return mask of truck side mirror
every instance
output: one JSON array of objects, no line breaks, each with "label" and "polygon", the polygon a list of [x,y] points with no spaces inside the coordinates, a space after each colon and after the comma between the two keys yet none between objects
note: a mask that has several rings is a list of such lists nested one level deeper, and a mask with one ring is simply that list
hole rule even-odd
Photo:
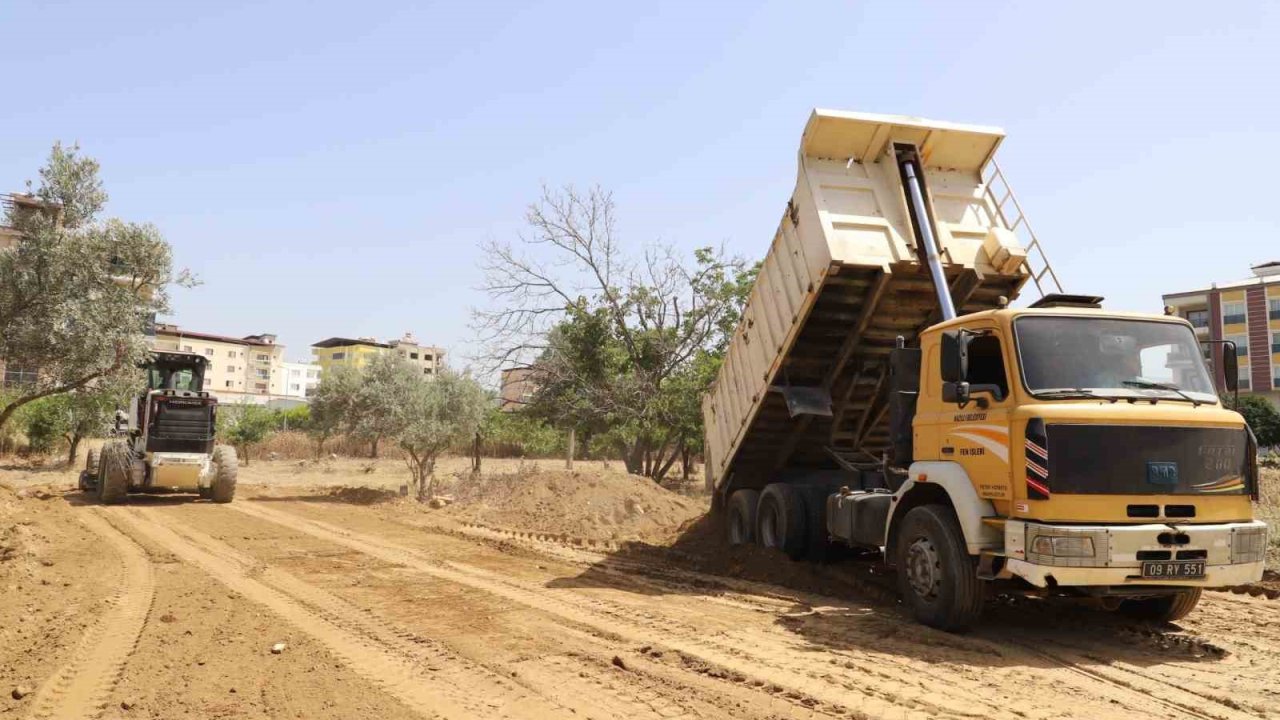
[{"label": "truck side mirror", "polygon": [[951,402],[963,405],[969,401],[969,385],[967,381],[968,367],[968,348],[971,336],[966,330],[943,331],[941,338],[940,357],[940,372],[943,383],[942,394],[944,402]]},{"label": "truck side mirror", "polygon": [[1233,393],[1238,390],[1239,380],[1239,371],[1237,351],[1235,343],[1227,340],[1220,345],[1222,355],[1221,362],[1221,366],[1223,370],[1223,377],[1226,390]]}]

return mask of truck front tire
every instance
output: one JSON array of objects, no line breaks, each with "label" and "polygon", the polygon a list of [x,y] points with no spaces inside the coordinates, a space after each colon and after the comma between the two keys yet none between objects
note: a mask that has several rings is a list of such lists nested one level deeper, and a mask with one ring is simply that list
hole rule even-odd
[{"label": "truck front tire", "polygon": [[103,504],[116,504],[122,502],[127,494],[130,474],[131,456],[126,444],[113,442],[104,446],[98,459],[98,480],[97,484],[98,500]]},{"label": "truck front tire", "polygon": [[1120,607],[1120,611],[1132,617],[1155,622],[1172,622],[1182,619],[1192,612],[1200,600],[1202,593],[1201,588],[1193,588],[1162,596],[1124,601]]},{"label": "truck front tire", "polygon": [[209,495],[214,503],[230,503],[234,498],[238,473],[238,459],[234,449],[229,446],[216,446],[213,451],[212,458],[214,475]]},{"label": "truck front tire", "polygon": [[756,490],[742,489],[734,492],[729,499],[726,526],[728,542],[732,546],[750,544],[755,541],[755,528],[759,494]]},{"label": "truck front tire", "polygon": [[799,560],[804,556],[808,533],[805,504],[799,492],[789,484],[774,483],[767,486],[761,494],[757,514],[757,541],[763,546],[781,551],[794,560]]},{"label": "truck front tire", "polygon": [[911,509],[905,516],[897,535],[895,556],[899,590],[905,604],[919,622],[949,632],[961,632],[971,628],[981,614],[985,590],[984,583],[978,578],[975,565],[968,553],[961,529],[952,509],[942,504],[928,504]]}]

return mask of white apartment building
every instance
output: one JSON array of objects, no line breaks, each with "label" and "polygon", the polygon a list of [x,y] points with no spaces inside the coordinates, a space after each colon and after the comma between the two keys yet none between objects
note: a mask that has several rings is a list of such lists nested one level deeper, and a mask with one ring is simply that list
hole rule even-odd
[{"label": "white apartment building", "polygon": [[287,383],[284,368],[284,346],[276,344],[276,336],[271,334],[252,335],[239,338],[185,330],[170,324],[156,324],[153,347],[159,350],[174,350],[205,355],[207,363],[204,389],[224,403],[238,403],[271,404],[273,399],[286,397],[285,390]]},{"label": "white apartment building", "polygon": [[321,367],[313,362],[291,362],[287,361],[282,364],[282,393],[285,397],[303,399],[310,397],[319,383]]}]

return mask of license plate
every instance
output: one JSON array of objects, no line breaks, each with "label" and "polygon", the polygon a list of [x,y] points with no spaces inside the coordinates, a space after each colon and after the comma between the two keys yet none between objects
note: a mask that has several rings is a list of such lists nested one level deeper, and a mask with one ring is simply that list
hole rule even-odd
[{"label": "license plate", "polygon": [[1205,574],[1205,561],[1158,561],[1156,562],[1143,562],[1141,566],[1141,574],[1143,578],[1203,578]]}]

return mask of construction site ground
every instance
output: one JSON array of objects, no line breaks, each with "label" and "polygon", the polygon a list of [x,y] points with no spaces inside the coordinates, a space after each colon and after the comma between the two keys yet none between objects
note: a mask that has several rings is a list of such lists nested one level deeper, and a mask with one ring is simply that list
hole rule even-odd
[{"label": "construction site ground", "polygon": [[0,479],[0,717],[81,718],[1123,718],[1280,718],[1280,602],[1262,595],[1208,592],[1197,611],[1178,624],[1146,624],[1077,603],[1001,598],[989,604],[983,626],[964,636],[938,632],[909,621],[891,596],[892,578],[873,561],[850,556],[826,565],[795,563],[769,552],[724,548],[701,495],[671,492],[613,467],[485,461],[484,477],[449,484],[467,461],[453,459],[441,467],[452,504],[436,509],[402,496],[403,464],[346,460],[258,462],[243,468],[237,501],[222,506],[184,496],[132,496],[125,505],[101,507],[75,490],[73,471],[9,466]]}]

